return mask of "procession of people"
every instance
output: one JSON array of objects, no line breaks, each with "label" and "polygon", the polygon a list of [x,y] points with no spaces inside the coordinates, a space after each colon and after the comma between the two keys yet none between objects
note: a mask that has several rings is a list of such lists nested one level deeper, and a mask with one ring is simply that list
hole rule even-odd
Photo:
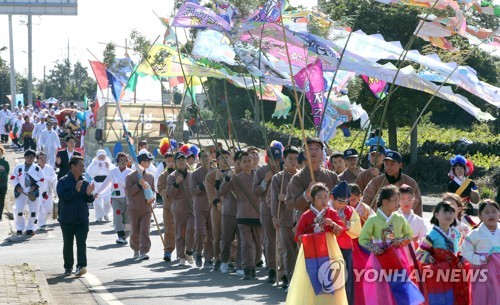
[{"label": "procession of people", "polygon": [[[14,215],[17,235],[31,236],[45,229],[57,197],[58,218],[64,238],[64,274],[81,276],[87,271],[86,242],[91,220],[89,205],[93,206],[96,223],[112,222],[117,236],[116,243],[131,248],[130,256],[138,260],[147,260],[162,250],[162,260],[173,267],[209,268],[215,272],[235,273],[245,280],[256,279],[256,268],[267,268],[267,282],[288,290],[286,304],[496,304],[495,290],[499,289],[500,243],[500,209],[497,203],[489,199],[480,200],[477,186],[469,177],[473,170],[470,160],[458,155],[451,159],[449,191],[434,209],[430,228],[422,220],[423,204],[418,182],[402,172],[403,158],[399,152],[386,149],[380,144],[370,145],[368,154],[370,169],[361,169],[357,150],[353,148],[328,154],[325,143],[317,138],[308,138],[302,147],[286,146],[275,140],[268,147],[226,150],[217,144],[190,150],[172,144],[174,139],[163,138],[158,149],[163,159],[157,163],[146,141],[140,141],[136,159],[122,151],[113,156],[101,148],[85,169],[83,159],[75,148],[76,140],[71,133],[76,126],[74,114],[68,117],[71,132],[65,137],[66,148],[61,150],[57,123],[38,113],[27,110],[19,137],[11,137],[15,149],[24,140],[24,162],[12,167],[2,157],[4,149],[0,149],[0,171],[6,180],[9,172],[15,200]],[[438,271],[445,269],[473,272],[488,270],[486,281],[475,282],[465,277],[456,282],[439,281]],[[151,224],[158,203],[162,204],[163,216],[162,249],[152,249]],[[367,279],[367,270],[399,275],[399,279],[390,276],[374,282]],[[464,213],[479,207],[480,224]],[[16,118],[4,110],[0,114],[1,123]],[[146,189],[158,194],[159,201],[145,196]],[[75,265],[72,251],[74,237],[77,245],[77,259]],[[0,198],[3,204],[6,187],[0,184]],[[2,130],[2,141],[5,147],[7,141]],[[31,116],[38,118],[36,123],[30,123]],[[265,156],[261,162],[261,150]]]}]

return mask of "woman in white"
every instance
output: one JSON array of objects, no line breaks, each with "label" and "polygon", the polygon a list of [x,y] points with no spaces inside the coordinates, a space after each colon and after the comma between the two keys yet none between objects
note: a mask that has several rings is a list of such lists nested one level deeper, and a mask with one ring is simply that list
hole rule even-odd
[{"label": "woman in white", "polygon": [[40,192],[40,203],[39,207],[38,220],[37,222],[40,230],[45,230],[46,226],[46,221],[52,216],[54,195],[56,194],[57,177],[53,167],[47,164],[47,157],[45,153],[40,151],[36,155],[37,163],[42,170],[44,174],[45,178],[45,183],[41,184],[39,192]]},{"label": "woman in white", "polygon": [[[106,152],[102,149],[97,151],[96,157],[92,161],[86,170],[87,174],[93,179],[95,186],[95,190],[99,190],[101,186],[110,172],[114,167],[110,159],[106,156]],[[110,193],[111,192],[107,191],[103,193],[99,193],[99,197],[95,199],[94,204],[94,208],[95,212],[96,222],[109,221],[109,215],[111,211],[110,197]]]}]

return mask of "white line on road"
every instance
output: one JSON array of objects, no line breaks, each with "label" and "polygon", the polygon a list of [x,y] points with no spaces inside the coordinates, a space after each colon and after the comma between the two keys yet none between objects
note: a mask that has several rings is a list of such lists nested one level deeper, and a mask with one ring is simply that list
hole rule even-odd
[{"label": "white line on road", "polygon": [[113,305],[123,305],[123,303],[117,300],[113,295],[114,294],[109,293],[97,277],[92,274],[88,273],[86,273],[84,277],[81,278],[87,282],[89,290],[95,295],[102,299],[106,304]]}]

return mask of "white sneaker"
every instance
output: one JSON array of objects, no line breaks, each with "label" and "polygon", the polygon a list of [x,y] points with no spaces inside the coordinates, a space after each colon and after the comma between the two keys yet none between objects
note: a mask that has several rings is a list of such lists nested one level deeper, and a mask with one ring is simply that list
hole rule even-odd
[{"label": "white sneaker", "polygon": [[75,272],[75,276],[81,276],[85,274],[86,274],[87,270],[86,267],[77,267],[76,271]]},{"label": "white sneaker", "polygon": [[181,267],[186,265],[185,259],[180,259],[179,262],[178,266],[182,266]]},{"label": "white sneaker", "polygon": [[193,256],[191,255],[186,255],[186,259],[189,264],[193,264],[194,262]]},{"label": "white sneaker", "polygon": [[149,260],[149,256],[145,253],[141,254],[140,253],[139,260]]},{"label": "white sneaker", "polygon": [[119,237],[116,241],[117,244],[126,244],[128,243],[126,239],[123,237]]},{"label": "white sneaker", "polygon": [[104,220],[107,221],[109,221],[109,216],[105,215],[107,216],[104,216]]},{"label": "white sneaker", "polygon": [[221,268],[220,266],[221,273],[228,273],[228,263],[221,263]]},{"label": "white sneaker", "polygon": [[240,269],[236,271],[236,274],[240,276],[244,276],[245,274],[244,275],[244,270]]},{"label": "white sneaker", "polygon": [[133,259],[134,258],[139,258],[140,256],[140,255],[139,251],[134,251]]}]

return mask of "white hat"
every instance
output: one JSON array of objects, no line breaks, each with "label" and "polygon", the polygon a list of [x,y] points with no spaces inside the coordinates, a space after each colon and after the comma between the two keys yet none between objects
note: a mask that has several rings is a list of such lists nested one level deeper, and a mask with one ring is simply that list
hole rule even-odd
[{"label": "white hat", "polygon": [[98,156],[96,157],[102,156],[106,156],[106,154],[105,150],[101,149],[99,149],[96,154]]}]

